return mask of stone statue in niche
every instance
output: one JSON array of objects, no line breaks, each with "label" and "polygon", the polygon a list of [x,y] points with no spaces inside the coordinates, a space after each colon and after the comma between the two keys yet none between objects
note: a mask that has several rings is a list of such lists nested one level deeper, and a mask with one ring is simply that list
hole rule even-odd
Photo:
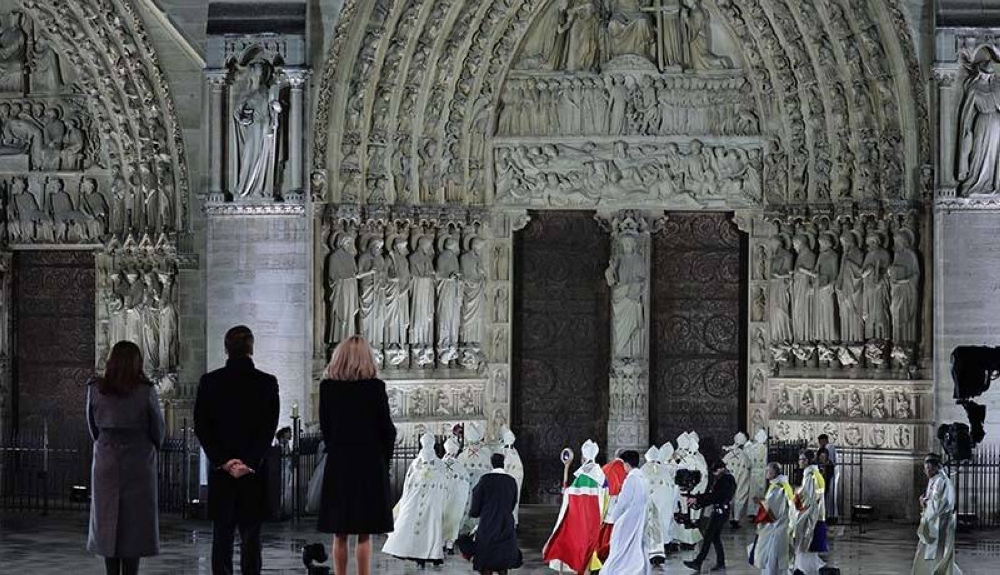
[{"label": "stone statue in niche", "polygon": [[842,415],[841,400],[841,395],[830,391],[827,395],[826,401],[822,410],[822,414],[826,416],[838,416]]},{"label": "stone statue in niche", "polygon": [[813,393],[811,389],[806,389],[803,393],[800,402],[800,415],[813,416],[818,415],[818,409],[813,397]]},{"label": "stone statue in niche", "polygon": [[965,92],[959,113],[957,171],[959,184],[958,191],[961,195],[980,194],[994,194],[1000,192],[1000,156],[996,144],[1000,139],[1000,90],[996,81],[994,63],[990,60],[983,60],[972,65],[964,88]]},{"label": "stone statue in niche", "polygon": [[532,31],[528,36],[521,48],[521,58],[518,64],[519,68],[526,69],[550,71],[558,68],[564,56],[563,51],[566,40],[566,34],[562,27],[568,18],[567,0],[560,0],[549,5],[547,9],[534,21]]},{"label": "stone statue in niche", "polygon": [[755,272],[755,279],[762,280],[767,279],[768,260],[767,259],[767,248],[762,244],[758,244],[756,251],[756,258],[754,270]]},{"label": "stone statue in niche", "polygon": [[417,365],[422,366],[433,364],[434,356],[435,283],[434,252],[433,241],[429,236],[420,235],[416,243],[416,248],[409,257],[409,266],[412,277],[412,315],[411,334],[412,352]]},{"label": "stone statue in niche", "polygon": [[60,65],[59,57],[44,35],[36,33],[34,38],[31,57],[32,61],[30,73],[31,89],[32,93],[57,94],[63,89],[64,77]]},{"label": "stone statue in niche", "polygon": [[845,342],[858,342],[864,339],[864,326],[862,318],[863,300],[863,272],[864,254],[860,248],[859,234],[851,229],[841,235],[840,242],[843,249],[837,283],[837,297],[840,320],[840,330],[841,340]]},{"label": "stone statue in niche", "polygon": [[503,362],[507,361],[507,333],[504,326],[498,325],[493,327],[492,342],[492,357],[495,362]]},{"label": "stone statue in niche", "polygon": [[752,304],[751,315],[751,320],[757,322],[764,321],[767,310],[766,291],[764,287],[761,287],[755,290]]},{"label": "stone statue in niche", "polygon": [[276,79],[272,65],[262,60],[254,60],[237,73],[235,82],[240,86],[233,114],[233,141],[237,158],[237,170],[233,195],[245,198],[263,198],[272,197],[278,193],[275,177],[277,164],[277,150],[282,107],[278,95],[280,87]]},{"label": "stone statue in niche", "polygon": [[762,402],[767,401],[764,392],[765,380],[763,371],[758,369],[755,373],[751,382],[750,389],[750,400],[753,402]]},{"label": "stone statue in niche", "polygon": [[144,344],[143,337],[144,318],[142,314],[145,298],[144,282],[140,278],[140,272],[134,268],[130,268],[125,271],[126,283],[124,301],[125,339],[134,343],[142,349]]},{"label": "stone statue in niche", "polygon": [[24,66],[25,62],[27,37],[22,28],[22,15],[18,12],[12,12],[0,21],[0,93],[22,95],[24,86]]},{"label": "stone statue in niche", "polygon": [[326,268],[327,310],[328,325],[327,329],[326,342],[330,344],[336,344],[357,333],[357,329],[355,320],[360,308],[360,302],[358,286],[358,267],[355,259],[356,249],[354,236],[345,232],[331,234],[331,253],[327,258]]},{"label": "stone statue in niche", "polygon": [[110,285],[109,289],[105,295],[104,303],[108,318],[108,339],[109,347],[118,342],[126,339],[125,312],[124,302],[125,290],[125,286],[121,278],[121,273],[116,271],[109,275],[110,281]]},{"label": "stone statue in niche", "polygon": [[386,280],[387,264],[383,254],[384,240],[380,237],[375,236],[367,238],[365,249],[358,259],[359,295],[359,309],[360,331],[371,347],[378,363],[381,364],[385,330],[386,290]]},{"label": "stone statue in niche", "polygon": [[44,111],[41,123],[43,128],[42,132],[41,149],[38,165],[41,170],[55,171],[60,169],[66,128],[65,124],[60,117],[60,110],[55,107],[49,107]]},{"label": "stone statue in niche", "polygon": [[887,409],[886,409],[884,392],[881,390],[877,390],[874,395],[872,403],[871,414],[871,418],[876,419],[883,419],[887,417]]},{"label": "stone statue in niche", "polygon": [[153,271],[147,271],[141,275],[144,287],[143,300],[139,312],[142,319],[143,325],[140,347],[142,349],[145,366],[147,372],[158,370],[161,364],[159,339],[160,307],[162,294],[160,292],[156,275]]},{"label": "stone statue in niche", "polygon": [[792,273],[791,299],[792,319],[792,332],[795,342],[807,342],[814,339],[814,295],[813,283],[815,276],[816,254],[813,250],[813,237],[805,232],[794,235],[792,242],[793,248],[796,253],[794,269]]},{"label": "stone statue in niche", "polygon": [[751,361],[757,363],[763,363],[767,361],[767,340],[764,328],[758,327],[755,332],[756,334],[753,340],[753,345],[751,357]]},{"label": "stone statue in niche", "polygon": [[559,34],[563,38],[557,46],[562,48],[560,56],[562,68],[568,71],[589,71],[594,69],[598,63],[599,51],[599,39],[601,31],[598,8],[593,0],[562,0],[560,4],[562,9],[561,21],[557,29]]},{"label": "stone statue in niche", "polygon": [[890,290],[887,275],[888,270],[891,264],[891,257],[889,253],[883,246],[882,234],[878,232],[870,232],[866,238],[868,250],[864,260],[862,269],[863,287],[863,318],[865,325],[865,339],[875,338],[882,339],[890,337]]},{"label": "stone statue in niche", "polygon": [[7,156],[28,154],[30,159],[30,169],[39,169],[42,144],[42,130],[31,116],[30,112],[26,112],[20,103],[9,104],[5,102],[0,104],[0,125],[2,125],[2,143],[0,143],[0,155]]},{"label": "stone statue in niche", "polygon": [[645,256],[639,246],[639,236],[635,233],[621,233],[616,244],[618,248],[605,272],[605,278],[612,289],[613,345],[615,358],[645,358],[646,273]]},{"label": "stone statue in niche", "polygon": [[448,363],[458,358],[459,334],[462,316],[462,276],[458,253],[459,243],[453,236],[443,235],[439,239],[439,252],[436,262],[437,294],[438,358],[441,363]]},{"label": "stone statue in niche", "polygon": [[610,19],[607,24],[607,59],[612,60],[617,57],[627,55],[633,55],[648,59],[652,58],[651,50],[654,46],[654,29],[648,14],[644,12],[641,0],[611,0],[610,5]]},{"label": "stone statue in niche", "polygon": [[791,415],[794,413],[794,409],[791,403],[788,389],[782,388],[779,395],[777,410],[779,415]]},{"label": "stone statue in niche", "polygon": [[388,259],[386,271],[387,275],[385,324],[386,342],[386,357],[390,365],[402,365],[408,357],[411,279],[409,261],[409,248],[407,238],[401,235],[391,239],[391,252]]},{"label": "stone statue in niche", "polygon": [[86,136],[81,128],[81,124],[79,118],[70,118],[66,120],[65,136],[62,141],[62,148],[60,153],[62,169],[72,171],[80,170],[85,167],[84,162],[85,158],[83,152],[86,142]]},{"label": "stone statue in niche", "polygon": [[483,260],[483,250],[485,246],[485,240],[479,237],[473,236],[467,241],[466,251],[460,257],[460,269],[463,287],[462,312],[460,339],[463,345],[478,347],[483,345],[486,319],[486,272]]},{"label": "stone statue in niche", "polygon": [[40,208],[36,198],[27,188],[27,181],[21,177],[14,177],[9,184],[10,197],[9,204],[12,209],[8,209],[8,232],[12,242],[29,242],[34,241],[51,243],[55,241],[55,223],[46,211]]},{"label": "stone statue in niche", "polygon": [[787,236],[783,234],[776,234],[769,240],[771,252],[770,269],[770,278],[768,282],[768,313],[771,341],[776,342],[787,342],[793,339],[791,315],[791,297],[790,286],[795,257],[789,249]]},{"label": "stone statue in niche", "polygon": [[162,286],[158,293],[159,299],[158,303],[159,311],[159,332],[158,336],[159,348],[160,367],[171,372],[178,364],[179,356],[178,321],[178,315],[175,303],[176,298],[175,291],[174,276],[172,272],[162,270],[157,273]]},{"label": "stone statue in niche", "polygon": [[891,286],[892,339],[896,344],[918,342],[917,315],[919,304],[920,272],[920,264],[918,256],[914,248],[915,240],[913,232],[907,228],[903,228],[894,233],[894,256],[892,264],[887,273]]},{"label": "stone statue in niche", "polygon": [[817,258],[815,270],[816,274],[815,301],[815,339],[821,341],[828,342],[839,341],[837,319],[835,286],[839,273],[839,257],[834,248],[838,242],[835,234],[831,232],[825,232],[819,235],[819,254]]}]

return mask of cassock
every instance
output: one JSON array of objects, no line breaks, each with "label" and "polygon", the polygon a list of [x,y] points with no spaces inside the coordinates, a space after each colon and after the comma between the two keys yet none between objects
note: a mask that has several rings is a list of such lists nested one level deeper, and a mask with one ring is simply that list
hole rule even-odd
[{"label": "cassock", "polygon": [[450,484],[443,464],[434,451],[434,436],[426,433],[421,439],[422,448],[418,456],[411,464],[406,475],[402,497],[394,510],[395,519],[394,531],[390,533],[382,551],[398,558],[420,561],[443,561],[444,533],[443,520]]},{"label": "cassock", "polygon": [[955,563],[956,501],[955,489],[944,471],[940,471],[929,480],[925,494],[925,503],[917,533],[919,541],[912,569],[912,575],[959,575],[963,573]]},{"label": "cassock", "polygon": [[810,465],[803,471],[803,482],[795,496],[795,510],[793,514],[793,543],[794,561],[793,568],[801,571],[806,575],[818,575],[820,569],[825,565],[818,554],[828,552],[825,510],[825,481],[817,465]]},{"label": "cassock", "polygon": [[497,469],[485,475],[473,490],[470,512],[473,517],[480,518],[479,527],[476,532],[473,559],[473,569],[478,572],[489,571],[503,571],[520,567],[522,563],[522,556],[518,544],[512,512],[517,504],[517,482],[504,471]]},{"label": "cassock", "polygon": [[761,570],[762,575],[788,575],[790,533],[789,524],[794,495],[786,475],[780,475],[770,483],[765,497],[760,503],[755,521],[757,525],[756,536],[750,548],[749,558],[752,565]]},{"label": "cassock", "polygon": [[459,443],[453,438],[449,438],[445,444],[446,454],[442,461],[448,484],[447,497],[444,511],[443,526],[445,547],[451,549],[458,537],[466,509],[468,507],[471,488],[469,481],[469,474],[461,460],[457,456],[459,449]]},{"label": "cassock", "polygon": [[642,469],[633,469],[628,472],[615,506],[609,512],[606,522],[614,525],[611,537],[610,553],[600,572],[605,575],[643,575],[651,572],[651,566],[647,558],[644,543],[644,535],[647,516],[649,493],[649,486]]},{"label": "cassock", "polygon": [[597,546],[604,508],[604,490],[605,478],[601,467],[593,461],[599,451],[596,444],[589,440],[581,448],[581,456],[584,463],[576,472],[572,484],[564,488],[559,515],[552,534],[543,549],[543,560],[554,570],[561,570],[581,574],[588,568],[595,569],[600,568],[600,564],[596,557]]}]

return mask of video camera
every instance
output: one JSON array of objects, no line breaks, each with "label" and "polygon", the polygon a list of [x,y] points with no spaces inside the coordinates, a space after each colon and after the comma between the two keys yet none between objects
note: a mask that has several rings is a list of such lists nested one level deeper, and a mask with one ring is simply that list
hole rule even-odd
[{"label": "video camera", "polygon": [[[688,497],[701,480],[701,473],[699,470],[683,469],[677,469],[675,476],[675,483],[678,487],[682,497]],[[689,529],[697,528],[697,521],[693,520],[690,513],[691,508],[689,507],[687,512],[676,512],[674,518],[676,522]]]}]

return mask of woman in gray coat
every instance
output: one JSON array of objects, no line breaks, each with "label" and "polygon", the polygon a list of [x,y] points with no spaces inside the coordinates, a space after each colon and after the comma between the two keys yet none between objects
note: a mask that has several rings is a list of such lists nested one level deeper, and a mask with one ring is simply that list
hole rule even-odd
[{"label": "woman in gray coat", "polygon": [[143,373],[143,363],[140,349],[132,342],[122,341],[115,344],[107,363],[104,376],[93,380],[88,385],[87,418],[94,445],[91,486],[93,492],[89,526],[88,551],[104,557],[108,575],[137,575],[140,558],[157,555],[159,550],[157,491],[157,452],[164,438],[164,423],[155,389]]}]

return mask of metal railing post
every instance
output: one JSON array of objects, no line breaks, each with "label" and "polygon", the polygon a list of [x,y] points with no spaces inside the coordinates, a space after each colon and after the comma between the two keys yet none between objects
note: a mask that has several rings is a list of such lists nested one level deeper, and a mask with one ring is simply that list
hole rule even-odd
[{"label": "metal railing post", "polygon": [[43,464],[42,470],[40,474],[41,486],[43,502],[43,516],[48,515],[48,509],[49,505],[48,498],[48,480],[49,458],[49,436],[47,418],[43,422],[43,442],[42,446]]},{"label": "metal railing post", "polygon": [[189,519],[188,510],[190,503],[190,477],[191,471],[189,447],[189,431],[186,418],[184,418],[182,424],[182,466],[181,479],[183,483],[182,492],[183,501],[181,507],[182,518]]},{"label": "metal railing post", "polygon": [[[292,462],[292,475],[291,479],[293,488],[291,496],[292,516],[297,523],[301,518],[300,475],[299,469],[300,459],[300,447],[301,431],[300,418],[296,404],[292,415],[293,425],[292,447],[290,455]],[[284,493],[284,484],[282,487]]]}]

